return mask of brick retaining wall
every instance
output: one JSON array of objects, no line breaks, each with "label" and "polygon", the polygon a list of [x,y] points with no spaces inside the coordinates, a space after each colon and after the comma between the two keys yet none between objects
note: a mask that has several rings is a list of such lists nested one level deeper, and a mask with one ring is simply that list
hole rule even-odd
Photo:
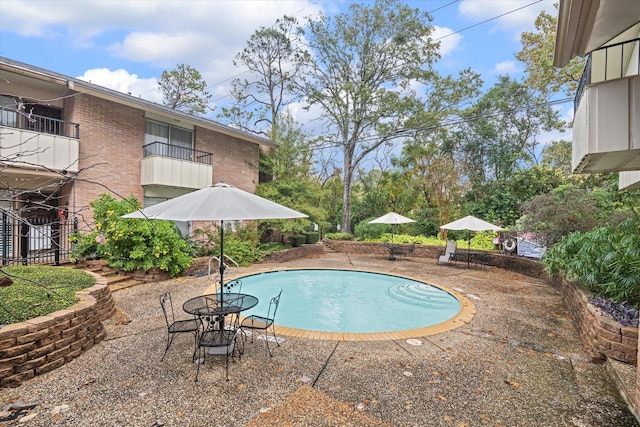
[{"label": "brick retaining wall", "polygon": [[0,387],[15,387],[24,381],[57,368],[77,357],[105,338],[106,332],[101,322],[112,316],[115,311],[115,306],[105,278],[90,272],[86,272],[96,277],[96,284],[90,288],[75,292],[79,299],[78,303],[66,309],[26,321],[0,327]]},{"label": "brick retaining wall", "polygon": [[[531,277],[546,278],[547,276],[540,263],[534,260],[516,256],[502,254],[490,251],[486,251],[486,259],[489,265],[517,272]],[[383,244],[379,243],[351,241],[331,240],[325,240],[324,244],[333,250],[344,253],[363,254],[388,254],[389,250]],[[401,258],[407,257],[412,258],[425,258],[430,259],[436,264],[438,256],[445,252],[445,246],[436,246],[415,244],[413,255],[402,255]],[[411,246],[407,244],[403,246]]]},{"label": "brick retaining wall", "polygon": [[321,255],[324,251],[323,244],[317,243],[315,244],[306,244],[302,246],[280,251],[270,253],[260,262],[285,262],[301,258],[306,258]]},{"label": "brick retaining wall", "polygon": [[552,282],[561,291],[565,303],[571,312],[575,323],[583,340],[594,358],[599,359],[609,358],[633,365],[637,365],[638,341],[638,327],[622,326],[612,318],[601,313],[598,308],[589,303],[588,298],[589,293],[587,289],[557,276]]},{"label": "brick retaining wall", "polygon": [[120,274],[126,276],[131,276],[133,279],[147,283],[161,281],[170,279],[168,272],[159,269],[155,267],[145,271],[143,270],[136,270],[131,272],[127,272],[113,268],[107,265],[105,259],[98,259],[96,260],[85,260],[80,263],[81,267],[91,271],[102,275],[115,274]]}]

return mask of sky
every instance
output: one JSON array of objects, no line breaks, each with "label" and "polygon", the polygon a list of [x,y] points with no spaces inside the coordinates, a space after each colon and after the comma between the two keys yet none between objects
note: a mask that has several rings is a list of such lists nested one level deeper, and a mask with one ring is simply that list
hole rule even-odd
[{"label": "sky", "polygon": [[[209,117],[214,119],[220,107],[230,102],[229,90],[232,79],[242,75],[243,69],[234,66],[233,59],[242,49],[253,32],[262,27],[269,27],[285,14],[302,21],[321,12],[330,16],[346,11],[352,0],[193,0],[187,1],[151,0],[1,0],[0,5],[0,56],[23,62],[159,103],[163,100],[157,84],[163,70],[172,70],[179,64],[187,64],[198,70],[208,84],[207,88],[217,109]],[[434,39],[441,41],[441,57],[436,68],[442,74],[454,74],[468,67],[481,74],[487,88],[497,76],[507,74],[518,79],[522,77],[524,66],[514,56],[520,49],[520,34],[524,31],[534,31],[534,20],[542,10],[557,15],[554,4],[558,0],[417,0],[404,2],[433,15]],[[559,105],[562,116],[570,120],[571,103]],[[542,140],[571,139],[566,133],[546,135]],[[366,0],[357,3],[373,3]]]}]

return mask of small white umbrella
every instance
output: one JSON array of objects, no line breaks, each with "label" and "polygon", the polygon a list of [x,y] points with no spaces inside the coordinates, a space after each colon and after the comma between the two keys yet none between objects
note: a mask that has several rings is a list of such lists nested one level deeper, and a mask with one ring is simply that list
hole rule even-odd
[{"label": "small white umbrella", "polygon": [[[415,222],[415,220],[406,217],[401,215],[394,212],[391,212],[384,215],[368,222],[374,224],[386,224],[395,225],[399,224]],[[393,244],[393,229],[391,235],[392,233],[391,239]]]},{"label": "small white umbrella", "polygon": [[[473,216],[470,215],[465,217],[449,223],[439,227],[442,229],[455,230],[468,230],[468,247],[470,251],[470,231],[500,231],[504,229],[495,225]],[[469,257],[468,259],[468,265],[469,263]]]},{"label": "small white umbrella", "polygon": [[181,221],[220,221],[220,278],[221,286],[224,286],[224,221],[229,220],[285,219],[300,218],[308,216],[284,206],[224,183],[219,183],[214,186],[210,186],[157,204],[149,207],[123,216],[123,218],[142,218]]}]

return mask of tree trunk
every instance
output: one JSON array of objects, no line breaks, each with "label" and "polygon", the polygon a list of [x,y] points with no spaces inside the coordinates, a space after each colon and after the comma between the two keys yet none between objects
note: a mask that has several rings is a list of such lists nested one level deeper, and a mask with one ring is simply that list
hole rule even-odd
[{"label": "tree trunk", "polygon": [[351,159],[345,156],[344,163],[343,186],[343,190],[342,223],[341,232],[347,233],[351,233],[351,189],[352,183],[353,171],[351,163]]}]

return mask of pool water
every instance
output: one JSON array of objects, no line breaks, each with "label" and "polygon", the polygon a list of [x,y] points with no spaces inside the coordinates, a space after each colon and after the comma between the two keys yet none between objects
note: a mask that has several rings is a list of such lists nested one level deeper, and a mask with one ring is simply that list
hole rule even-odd
[{"label": "pool water", "polygon": [[443,322],[456,316],[461,310],[461,302],[451,294],[440,288],[426,283],[398,276],[360,271],[314,269],[262,273],[242,277],[242,293],[258,296],[259,304],[251,310],[243,312],[243,316],[254,314],[266,316],[270,299],[283,289],[275,325],[315,331],[353,333],[388,332],[425,327]]}]

